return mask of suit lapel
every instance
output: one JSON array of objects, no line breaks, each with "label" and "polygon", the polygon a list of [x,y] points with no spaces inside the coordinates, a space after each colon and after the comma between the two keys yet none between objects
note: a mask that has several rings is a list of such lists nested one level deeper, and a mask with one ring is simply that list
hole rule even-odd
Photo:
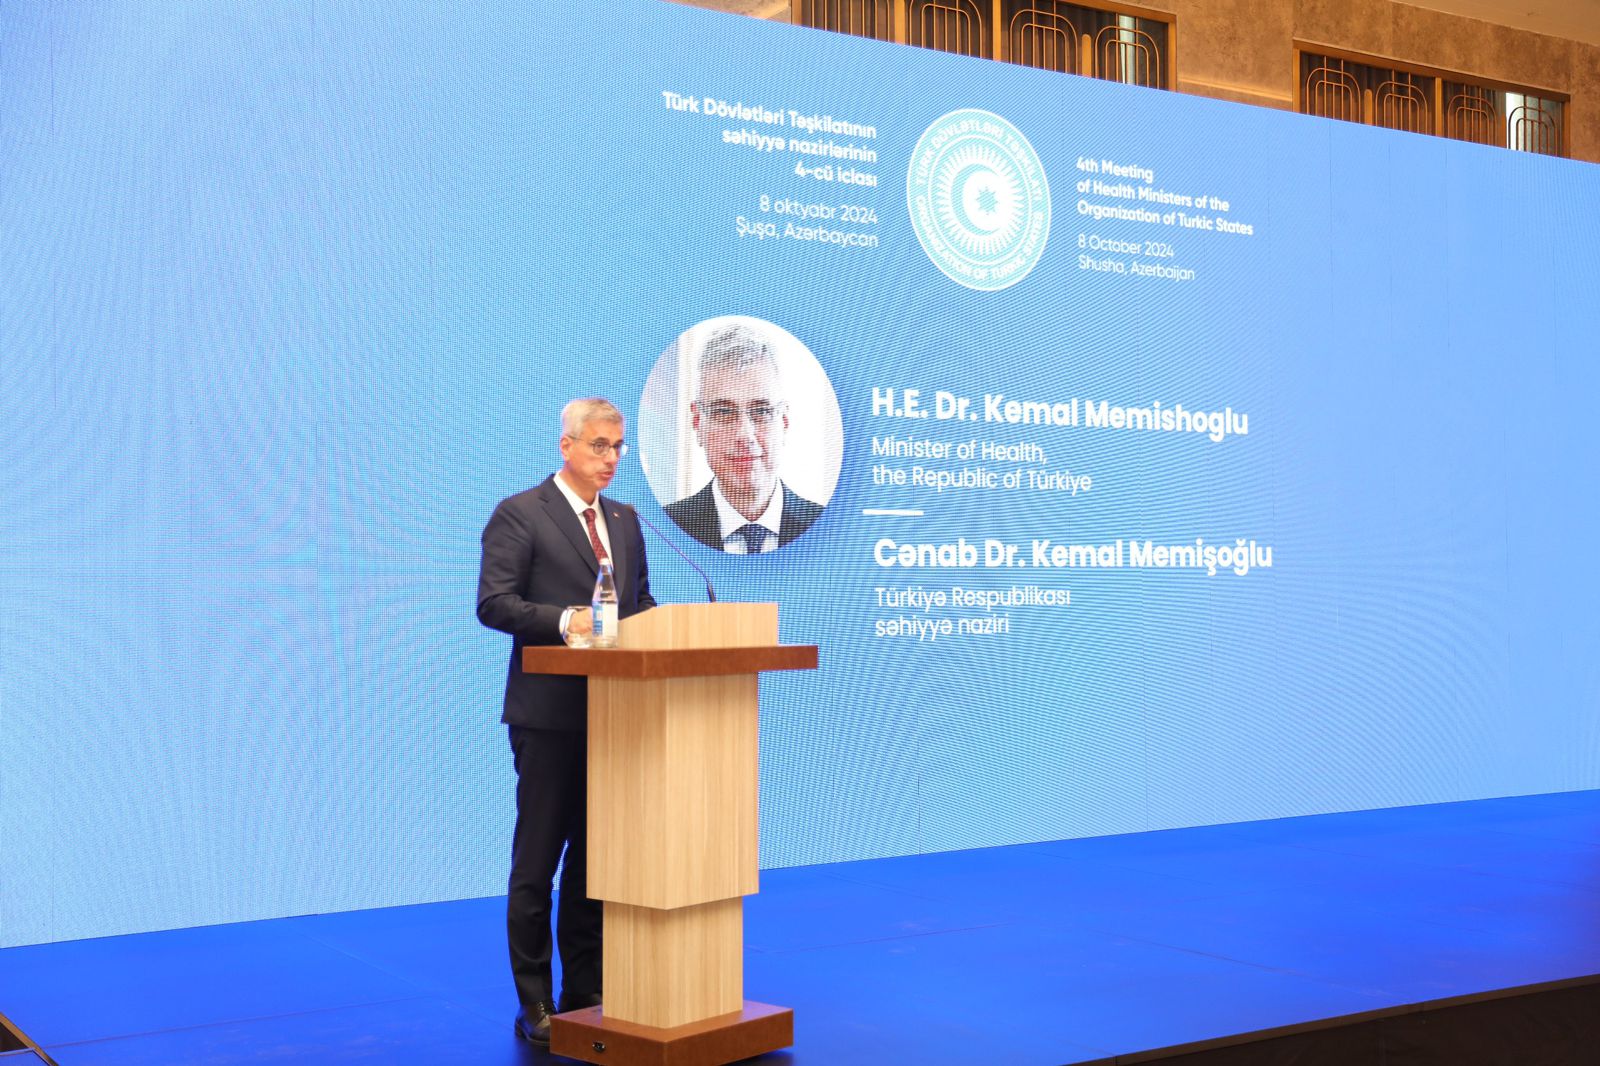
[{"label": "suit lapel", "polygon": [[800,514],[798,508],[798,498],[788,489],[787,485],[782,485],[783,499],[783,506],[778,537],[780,547],[785,545],[799,535]]},{"label": "suit lapel", "polygon": [[613,573],[616,581],[619,602],[627,602],[627,592],[623,586],[625,576],[632,573],[630,556],[632,537],[624,532],[623,508],[614,502],[607,500],[603,495],[596,498],[605,515],[609,534]]},{"label": "suit lapel", "polygon": [[553,477],[545,483],[542,498],[548,517],[556,528],[560,530],[573,547],[592,575],[598,574],[598,562],[594,553],[584,524],[574,511],[561,491],[555,484]]}]

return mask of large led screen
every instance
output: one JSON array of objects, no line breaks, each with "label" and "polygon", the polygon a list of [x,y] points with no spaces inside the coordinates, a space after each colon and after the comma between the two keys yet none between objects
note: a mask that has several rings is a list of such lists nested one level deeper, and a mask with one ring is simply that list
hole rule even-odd
[{"label": "large led screen", "polygon": [[[500,702],[509,640],[474,619],[480,531],[496,503],[555,470],[562,403],[600,393],[622,406],[634,448],[609,492],[650,520],[651,585],[661,602],[702,600],[701,567],[722,599],[778,603],[784,640],[819,644],[822,669],[762,682],[761,861],[771,867],[1333,811],[1598,787],[1596,579],[1586,546],[1600,539],[1595,172],[1591,167],[645,2],[106,3],[6,3],[0,15],[0,945],[501,893],[514,800]],[[728,540],[718,504],[773,502],[781,530]],[[729,346],[762,351],[760,396],[727,384]]]}]

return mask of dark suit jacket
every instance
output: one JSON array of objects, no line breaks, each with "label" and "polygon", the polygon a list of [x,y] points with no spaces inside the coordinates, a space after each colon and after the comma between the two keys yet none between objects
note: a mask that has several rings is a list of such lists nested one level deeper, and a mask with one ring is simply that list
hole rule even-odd
[{"label": "dark suit jacket", "polygon": [[[721,551],[723,547],[713,494],[712,482],[708,482],[705,487],[692,495],[666,506],[665,511],[682,530],[704,545]],[[798,496],[783,484],[783,502],[778,539],[778,547],[786,545],[805,532],[822,513],[823,506]]]},{"label": "dark suit jacket", "polygon": [[[529,728],[584,730],[587,724],[587,687],[585,678],[526,674],[520,667],[523,646],[561,644],[559,622],[565,607],[589,604],[599,567],[586,528],[551,477],[534,488],[501,501],[483,531],[477,614],[482,624],[513,635],[502,722]],[[649,589],[646,558],[640,523],[632,507],[598,496],[607,523],[621,618],[656,605]]]}]

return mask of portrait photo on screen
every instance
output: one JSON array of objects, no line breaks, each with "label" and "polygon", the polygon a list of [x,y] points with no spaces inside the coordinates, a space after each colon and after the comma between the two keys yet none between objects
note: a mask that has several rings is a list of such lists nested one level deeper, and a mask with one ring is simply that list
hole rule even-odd
[{"label": "portrait photo on screen", "polygon": [[728,315],[707,319],[687,329],[660,355],[646,381],[639,406],[638,433],[642,467],[654,495],[677,527],[700,544],[732,555],[774,552],[806,534],[820,517],[837,487],[843,452],[842,421],[835,392],[820,362],[804,343],[778,325],[752,316]]}]

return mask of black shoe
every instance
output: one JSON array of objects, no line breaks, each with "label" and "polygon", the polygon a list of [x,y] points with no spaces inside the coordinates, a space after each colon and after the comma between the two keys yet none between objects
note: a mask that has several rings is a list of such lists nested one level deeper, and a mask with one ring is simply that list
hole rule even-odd
[{"label": "black shoe", "polygon": [[519,1039],[541,1046],[548,1046],[550,1041],[550,1018],[554,1011],[553,1005],[547,1001],[536,1001],[518,1012],[514,1025],[515,1032]]},{"label": "black shoe", "polygon": [[591,993],[584,995],[573,995],[563,994],[560,1001],[559,1013],[563,1013],[601,1006],[603,1001],[600,993]]}]

